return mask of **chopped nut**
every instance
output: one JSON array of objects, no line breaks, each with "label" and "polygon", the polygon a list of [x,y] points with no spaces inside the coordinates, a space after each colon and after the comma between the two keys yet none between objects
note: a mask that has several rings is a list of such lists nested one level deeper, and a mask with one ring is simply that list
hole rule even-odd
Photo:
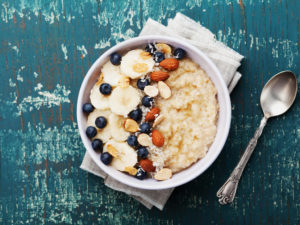
[{"label": "chopped nut", "polygon": [[153,124],[153,127],[156,127],[158,125],[163,121],[165,117],[163,115],[159,115],[155,120]]},{"label": "chopped nut", "polygon": [[102,72],[99,76],[98,80],[97,81],[96,85],[100,85],[102,83],[104,76],[104,75]]},{"label": "chopped nut", "polygon": [[157,49],[160,51],[161,51],[166,54],[170,54],[172,52],[172,48],[168,45],[164,43],[159,43],[157,44],[156,45]]},{"label": "chopped nut", "polygon": [[171,90],[167,84],[162,81],[159,81],[158,84],[158,89],[161,96],[162,97],[165,99],[168,99],[171,95]]},{"label": "chopped nut", "polygon": [[124,127],[126,131],[133,132],[137,132],[139,128],[139,126],[135,120],[131,119],[126,119],[125,122]]},{"label": "chopped nut", "polygon": [[157,107],[152,108],[149,112],[148,111],[145,117],[145,121],[148,121],[146,122],[150,121],[150,122],[154,121],[157,116],[159,115],[160,111],[161,110]]},{"label": "chopped nut", "polygon": [[137,174],[137,169],[133,167],[129,166],[128,166],[124,168],[124,171],[131,175],[133,175],[133,176]]},{"label": "chopped nut", "polygon": [[164,168],[162,169],[155,174],[154,178],[157,180],[162,181],[170,179],[172,176],[172,170],[168,168]]},{"label": "chopped nut", "polygon": [[145,87],[144,90],[145,94],[146,94],[151,97],[156,97],[158,94],[158,90],[155,86],[149,85]]},{"label": "chopped nut", "polygon": [[150,136],[144,133],[140,133],[142,134],[139,134],[138,139],[137,139],[139,144],[143,146],[149,146],[151,145],[151,141]]},{"label": "chopped nut", "polygon": [[124,168],[124,171],[130,174],[130,175],[134,175],[132,176],[136,175],[137,171],[137,169],[133,167],[129,166],[128,166]]},{"label": "chopped nut", "polygon": [[144,60],[146,60],[152,57],[150,53],[145,51],[142,51],[140,54],[141,58]]},{"label": "chopped nut", "polygon": [[113,157],[118,158],[119,156],[118,150],[116,148],[109,144],[108,146],[107,144],[107,152],[111,154]]},{"label": "chopped nut", "polygon": [[145,63],[138,63],[133,66],[133,70],[138,73],[146,72],[149,68],[147,64]]}]

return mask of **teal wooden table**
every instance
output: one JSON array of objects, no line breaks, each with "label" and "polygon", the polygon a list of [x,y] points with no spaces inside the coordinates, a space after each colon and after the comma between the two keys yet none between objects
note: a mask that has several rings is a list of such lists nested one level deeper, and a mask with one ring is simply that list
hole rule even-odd
[{"label": "teal wooden table", "polygon": [[[254,132],[262,115],[259,103],[259,95],[264,84],[271,76],[279,71],[288,69],[294,71],[300,81],[299,21],[300,1],[296,0],[239,0],[193,0],[175,1],[144,0],[118,1],[87,0],[81,1],[63,0],[59,1],[1,0],[0,9],[0,71],[1,77],[0,88],[0,149],[1,167],[0,224],[194,224],[300,224],[300,180],[299,176],[300,142],[300,107],[299,94],[292,109],[283,116],[271,120],[266,129],[243,175],[234,204],[226,206],[220,206],[215,195],[217,190],[230,173]],[[107,49],[118,42],[138,35],[146,20],[150,17],[166,25],[169,17],[174,17],[176,12],[181,12],[202,23],[216,34],[217,38],[246,56],[239,71],[244,75],[232,94],[232,125],[228,141],[220,156],[205,173],[193,181],[176,189],[162,212],[156,209],[148,210],[127,195],[111,190],[103,185],[103,180],[79,169],[85,150],[79,136],[76,122],[75,111],[78,90],[86,72],[94,61]]]}]

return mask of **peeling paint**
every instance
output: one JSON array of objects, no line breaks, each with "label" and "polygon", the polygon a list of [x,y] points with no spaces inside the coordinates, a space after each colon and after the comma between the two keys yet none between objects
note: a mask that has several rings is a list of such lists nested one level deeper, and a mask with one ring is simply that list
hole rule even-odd
[{"label": "peeling paint", "polygon": [[[43,19],[43,20],[49,24],[53,24],[61,18],[65,20],[69,23],[71,23],[71,21],[75,19],[75,16],[69,15],[65,15],[65,12],[59,7],[58,6],[58,2],[50,2],[46,8],[42,2],[36,1],[27,1],[21,0],[19,5],[15,5],[11,3],[2,3],[2,7],[0,12],[1,14],[1,18],[3,22],[7,23],[14,18],[14,14],[16,14],[21,18],[26,18],[27,20],[31,20],[32,16],[37,17],[38,17],[41,12]],[[26,13],[23,13],[25,9]]]},{"label": "peeling paint", "polygon": [[61,44],[61,48],[63,52],[64,56],[64,59],[67,60],[68,60],[67,51],[67,49],[65,45],[63,44]]},{"label": "peeling paint", "polygon": [[99,41],[99,42],[95,44],[94,49],[103,49],[104,48],[112,46],[111,45],[109,41]]},{"label": "peeling paint", "polygon": [[44,86],[40,83],[39,82],[35,88],[34,86],[34,90],[37,91],[41,90],[43,87]]},{"label": "peeling paint", "polygon": [[252,49],[253,48],[254,38],[252,34],[249,34],[250,41],[249,48]]},{"label": "peeling paint", "polygon": [[21,73],[25,68],[25,66],[22,66],[18,69],[17,74],[17,80],[21,82],[25,81],[24,80],[22,76],[21,77]]},{"label": "peeling paint", "polygon": [[9,80],[9,86],[12,87],[16,87],[16,83],[13,82],[11,78]]},{"label": "peeling paint", "polygon": [[[26,126],[26,132],[16,131],[9,129],[0,131],[0,145],[2,146],[6,139],[12,136],[15,141],[8,144],[11,149],[2,159],[7,163],[11,163],[18,167],[18,170],[7,171],[5,177],[9,176],[15,179],[20,179],[20,186],[9,188],[17,195],[23,188],[22,183],[31,181],[31,190],[35,193],[40,193],[40,198],[45,200],[38,200],[33,196],[28,196],[28,200],[26,204],[27,212],[29,212],[28,216],[23,222],[27,224],[43,224],[44,218],[41,216],[37,217],[33,212],[41,209],[48,205],[49,209],[47,212],[47,221],[51,221],[57,223],[61,223],[72,224],[72,215],[74,210],[79,207],[81,194],[72,192],[66,193],[65,190],[72,190],[73,182],[72,174],[75,172],[69,170],[67,163],[62,164],[61,173],[56,173],[55,170],[60,163],[80,158],[83,152],[78,150],[81,148],[81,143],[78,137],[78,131],[76,123],[59,127],[48,128],[41,124],[33,125],[29,122]],[[64,214],[59,213],[56,207],[51,207],[51,203],[46,200],[52,197],[52,188],[58,188],[54,196],[56,204],[65,207]],[[41,168],[34,170],[26,171],[25,160],[30,158],[33,166],[40,167],[47,162],[51,168]],[[1,197],[1,202],[7,206],[11,204],[7,195]],[[49,181],[48,177],[49,171],[53,176],[54,185]],[[15,146],[20,146],[20,148],[15,148]],[[25,202],[19,202],[20,205]],[[34,143],[32,146],[30,143]]]},{"label": "peeling paint", "polygon": [[16,46],[12,46],[12,49],[16,52],[17,56],[19,52],[19,48]]},{"label": "peeling paint", "polygon": [[63,103],[70,103],[70,99],[68,97],[71,92],[70,90],[67,90],[65,86],[61,86],[60,84],[57,84],[55,89],[52,92],[48,91],[41,91],[41,90],[43,86],[39,83],[34,89],[37,93],[38,96],[34,97],[32,96],[28,96],[22,99],[20,103],[20,104],[17,105],[17,110],[16,114],[17,116],[21,114],[21,112],[26,112],[31,111],[35,109],[39,110],[42,106],[48,108],[50,108],[54,106],[58,106]]},{"label": "peeling paint", "polygon": [[190,9],[192,9],[196,7],[201,7],[202,5],[203,0],[187,0],[185,3],[187,8],[188,7]]},{"label": "peeling paint", "polygon": [[23,77],[21,77],[18,73],[17,78],[17,80],[21,82],[25,81],[24,80]]},{"label": "peeling paint", "polygon": [[37,78],[39,75],[37,72],[33,72],[34,77]]},{"label": "peeling paint", "polygon": [[112,33],[112,38],[120,41],[121,40],[125,40],[131,38],[135,36],[135,32],[131,29],[127,29],[124,34],[120,31],[121,30]]},{"label": "peeling paint", "polygon": [[[270,37],[267,40],[263,37],[259,37],[254,35],[250,33],[249,35],[249,50],[259,51],[262,49],[266,49],[268,44],[270,45],[270,50],[271,54],[274,59],[279,59],[279,56],[283,56],[287,61],[287,67],[291,69],[296,67],[295,58],[299,56],[298,50],[298,46],[297,42],[287,39],[278,38]],[[238,48],[242,43],[243,38],[245,35],[245,31],[241,29],[237,32],[232,33],[229,27],[225,34],[223,30],[219,30],[217,33],[217,39],[225,43],[231,42],[232,48]]]},{"label": "peeling paint", "polygon": [[77,46],[77,50],[81,53],[81,58],[85,58],[88,53],[84,45],[80,46]]}]

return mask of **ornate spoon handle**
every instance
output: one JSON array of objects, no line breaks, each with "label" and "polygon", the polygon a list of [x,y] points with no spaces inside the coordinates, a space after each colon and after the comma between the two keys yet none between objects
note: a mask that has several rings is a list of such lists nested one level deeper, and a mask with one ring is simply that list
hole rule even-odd
[{"label": "ornate spoon handle", "polygon": [[256,146],[258,138],[260,137],[265,126],[267,122],[268,118],[264,117],[263,117],[261,121],[259,126],[255,132],[254,136],[249,142],[247,147],[240,160],[228,179],[221,188],[217,191],[217,196],[219,199],[220,204],[224,204],[231,203],[233,200],[235,196],[238,185],[239,180],[246,165]]}]

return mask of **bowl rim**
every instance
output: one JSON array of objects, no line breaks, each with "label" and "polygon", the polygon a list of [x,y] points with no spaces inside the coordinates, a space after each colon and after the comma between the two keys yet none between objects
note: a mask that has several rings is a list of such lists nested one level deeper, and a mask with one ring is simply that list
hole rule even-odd
[{"label": "bowl rim", "polygon": [[[96,164],[107,174],[118,181],[129,186],[140,189],[153,190],[158,190],[172,188],[185,184],[194,179],[200,175],[209,168],[220,154],[224,146],[228,136],[230,128],[231,122],[231,103],[228,88],[221,74],[215,64],[199,49],[183,40],[177,38],[158,35],[148,35],[146,36],[142,36],[129,39],[119,43],[110,48],[97,58],[97,59],[89,69],[84,78],[80,88],[77,101],[77,105],[76,114],[78,127],[81,139],[88,153]],[[171,183],[165,184],[167,183],[160,182],[156,183],[159,185],[153,185],[145,184],[141,185],[122,178],[115,174],[110,174],[108,167],[100,162],[100,160],[95,159],[92,155],[93,150],[91,146],[90,141],[85,134],[85,130],[83,124],[82,109],[84,92],[87,84],[94,71],[97,67],[99,63],[113,53],[119,50],[124,49],[130,45],[137,41],[144,41],[145,43],[154,42],[158,41],[162,42],[164,41],[169,42],[173,42],[192,50],[207,63],[208,63],[210,68],[214,71],[214,76],[216,76],[220,83],[221,88],[225,93],[225,109],[227,113],[225,119],[225,125],[222,129],[223,133],[222,138],[218,140],[218,146],[215,153],[207,163],[202,166],[199,170],[193,173],[189,173],[189,176],[184,179]],[[194,164],[196,164],[201,160],[199,160]]]}]

